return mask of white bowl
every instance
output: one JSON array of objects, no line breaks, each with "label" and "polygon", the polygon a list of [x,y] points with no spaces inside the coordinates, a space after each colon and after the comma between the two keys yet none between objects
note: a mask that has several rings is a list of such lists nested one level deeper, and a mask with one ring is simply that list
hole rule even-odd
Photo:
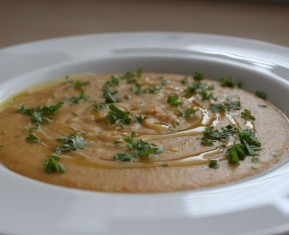
[{"label": "white bowl", "polygon": [[[171,193],[145,194],[129,194],[92,192],[72,189],[51,185],[26,178],[10,171],[3,166],[0,167],[0,233],[15,234],[175,234],[266,234],[289,231],[289,162],[285,160],[273,168],[263,173],[238,182],[212,188]],[[156,72],[190,74],[200,70],[207,78],[216,80],[224,76],[231,75],[237,80],[242,81],[244,89],[253,92],[260,90],[266,92],[271,102],[289,116],[289,49],[263,42],[220,36],[183,33],[115,33],[72,37],[29,43],[0,50],[0,101],[2,102],[20,91],[28,88],[35,84],[69,74],[89,72],[102,73],[124,72],[128,70],[134,71],[140,67],[146,72]]]}]

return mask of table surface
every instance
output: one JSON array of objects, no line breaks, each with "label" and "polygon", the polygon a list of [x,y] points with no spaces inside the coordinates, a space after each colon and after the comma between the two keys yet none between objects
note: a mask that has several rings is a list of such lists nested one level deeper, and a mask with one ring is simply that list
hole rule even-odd
[{"label": "table surface", "polygon": [[120,1],[116,0],[28,0],[0,0],[0,48],[16,44],[43,39],[82,34],[113,32],[144,31],[162,31],[185,32],[193,32],[215,34],[234,36],[265,41],[289,47],[289,3],[282,3],[258,1],[222,1],[154,0],[140,1],[124,0]]}]

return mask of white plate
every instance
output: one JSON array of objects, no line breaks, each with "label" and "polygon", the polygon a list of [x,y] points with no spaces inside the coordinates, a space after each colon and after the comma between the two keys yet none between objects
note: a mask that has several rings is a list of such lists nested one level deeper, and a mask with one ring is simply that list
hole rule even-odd
[{"label": "white plate", "polygon": [[[257,176],[231,184],[201,190],[154,194],[128,194],[91,192],[64,188],[43,183],[29,179],[14,173],[0,166],[0,234],[9,234],[124,234],[129,235],[156,234],[160,235],[181,234],[271,234],[289,231],[289,162],[285,161],[273,169]],[[202,72],[209,78],[218,79],[222,76],[230,75],[243,81],[244,88],[250,91],[263,90],[268,94],[270,100],[289,117],[289,49],[263,42],[219,36],[181,33],[116,33],[70,37],[30,43],[7,48],[0,50],[0,102],[37,82],[72,73],[93,72],[99,73],[108,72],[122,72],[142,67],[144,71],[167,72],[190,74],[197,70]]]}]

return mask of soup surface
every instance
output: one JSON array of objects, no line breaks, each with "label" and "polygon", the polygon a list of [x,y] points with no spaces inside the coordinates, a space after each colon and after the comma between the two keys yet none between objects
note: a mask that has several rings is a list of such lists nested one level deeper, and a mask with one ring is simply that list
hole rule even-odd
[{"label": "soup surface", "polygon": [[265,93],[259,92],[258,97],[239,88],[238,84],[230,77],[223,78],[218,82],[205,79],[201,73],[197,72],[191,76],[167,74],[143,73],[140,69],[138,72],[113,75],[109,74],[87,74],[68,76],[58,81],[31,89],[16,96],[3,104],[0,114],[0,162],[13,171],[28,177],[53,184],[81,189],[112,192],[164,192],[194,189],[218,185],[240,180],[266,170],[276,164],[288,153],[289,143],[289,126],[287,118],[275,107],[265,100]]}]

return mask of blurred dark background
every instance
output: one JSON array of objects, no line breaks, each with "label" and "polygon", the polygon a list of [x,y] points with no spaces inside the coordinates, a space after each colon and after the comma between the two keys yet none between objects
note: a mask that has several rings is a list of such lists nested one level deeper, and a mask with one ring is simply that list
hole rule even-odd
[{"label": "blurred dark background", "polygon": [[163,31],[194,32],[226,35],[261,40],[289,47],[289,1],[264,1],[260,0],[250,1],[216,1],[160,0],[135,1],[131,0],[106,0],[101,1],[93,0],[0,0],[0,47],[3,47],[25,42],[49,38],[73,35],[110,32],[145,31]]}]

